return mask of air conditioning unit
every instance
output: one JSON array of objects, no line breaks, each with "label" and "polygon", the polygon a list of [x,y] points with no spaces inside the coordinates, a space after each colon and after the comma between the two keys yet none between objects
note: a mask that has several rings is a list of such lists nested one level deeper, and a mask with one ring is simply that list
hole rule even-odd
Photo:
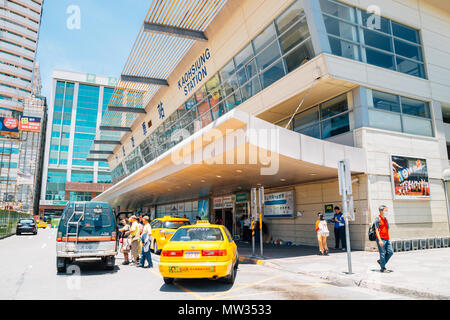
[{"label": "air conditioning unit", "polygon": [[411,249],[411,240],[403,240],[403,250],[406,251],[410,251]]},{"label": "air conditioning unit", "polygon": [[402,240],[395,240],[397,241],[393,241],[393,248],[394,252],[398,252],[403,251],[403,244]]},{"label": "air conditioning unit", "polygon": [[443,237],[442,240],[442,247],[449,247],[449,242],[450,238],[448,237]]},{"label": "air conditioning unit", "polygon": [[442,246],[442,241],[440,237],[436,237],[438,238],[435,238],[435,248],[441,248]]},{"label": "air conditioning unit", "polygon": [[427,239],[419,239],[419,247],[421,250],[426,249],[427,249]]},{"label": "air conditioning unit", "polygon": [[427,248],[430,249],[434,248],[435,246],[435,239],[433,238],[428,238],[427,241]]},{"label": "air conditioning unit", "polygon": [[411,250],[418,250],[419,248],[419,239],[412,239],[411,242]]}]

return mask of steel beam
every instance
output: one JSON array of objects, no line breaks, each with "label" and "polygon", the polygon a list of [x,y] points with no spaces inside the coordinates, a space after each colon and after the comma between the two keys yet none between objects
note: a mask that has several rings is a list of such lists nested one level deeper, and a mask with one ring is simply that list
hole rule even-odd
[{"label": "steel beam", "polygon": [[106,159],[88,158],[86,158],[86,161],[102,162],[108,162],[108,160]]},{"label": "steel beam", "polygon": [[121,81],[128,82],[142,83],[154,85],[165,86],[169,86],[167,80],[163,79],[136,76],[126,75],[121,75]]},{"label": "steel beam", "polygon": [[115,153],[113,151],[99,150],[90,150],[90,153],[93,154],[97,154],[101,155],[102,154],[107,155],[111,155]]},{"label": "steel beam", "polygon": [[117,145],[121,145],[121,142],[116,140],[94,140],[94,144],[104,144]]},{"label": "steel beam", "polygon": [[204,41],[208,41],[207,37],[205,36],[204,32],[200,31],[193,30],[158,24],[145,22],[144,25],[144,32],[148,32],[171,35],[182,38],[185,38],[193,40]]},{"label": "steel beam", "polygon": [[108,106],[106,110],[116,112],[131,113],[146,114],[146,112],[144,108],[127,107],[119,106]]},{"label": "steel beam", "polygon": [[103,131],[115,131],[128,132],[132,132],[131,128],[127,127],[111,126],[100,126],[100,130]]}]

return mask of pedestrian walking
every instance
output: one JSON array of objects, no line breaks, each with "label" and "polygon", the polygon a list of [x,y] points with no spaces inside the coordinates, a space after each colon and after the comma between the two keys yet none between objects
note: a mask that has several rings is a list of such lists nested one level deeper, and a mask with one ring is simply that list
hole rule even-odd
[{"label": "pedestrian walking", "polygon": [[316,222],[316,227],[317,235],[319,246],[319,250],[321,255],[328,255],[327,238],[329,236],[329,232],[326,220],[325,219],[323,214],[319,213],[318,214],[318,218]]},{"label": "pedestrian walking", "polygon": [[385,214],[389,211],[385,205],[381,205],[379,208],[379,216],[375,220],[374,225],[375,223],[375,230],[377,238],[377,244],[380,256],[380,259],[377,261],[381,268],[380,272],[387,272],[386,265],[392,256],[393,254],[392,246],[390,241],[389,228],[389,224]]},{"label": "pedestrian walking", "polygon": [[126,218],[121,220],[123,227],[118,231],[121,233],[119,242],[121,243],[121,250],[119,250],[123,253],[124,257],[124,261],[121,265],[129,265],[129,261],[130,243],[128,238],[130,229],[130,224],[129,220]]},{"label": "pedestrian walking", "polygon": [[334,209],[335,213],[333,218],[330,220],[335,223],[334,224],[335,246],[334,250],[338,250],[340,242],[342,243],[342,250],[346,250],[346,245],[345,224],[345,220],[341,211],[339,207],[335,205]]},{"label": "pedestrian walking", "polygon": [[145,268],[145,261],[149,262],[148,263],[148,268],[152,268],[153,267],[150,250],[150,246],[151,240],[150,241],[151,231],[151,227],[149,222],[149,218],[150,217],[147,216],[143,217],[143,222],[144,226],[142,236],[141,238],[142,242],[142,247],[139,267]]},{"label": "pedestrian walking", "polygon": [[130,218],[131,225],[130,230],[129,240],[131,243],[131,247],[130,251],[131,253],[132,263],[136,264],[137,266],[138,260],[138,255],[140,243],[140,231],[139,224],[135,215],[132,215]]}]

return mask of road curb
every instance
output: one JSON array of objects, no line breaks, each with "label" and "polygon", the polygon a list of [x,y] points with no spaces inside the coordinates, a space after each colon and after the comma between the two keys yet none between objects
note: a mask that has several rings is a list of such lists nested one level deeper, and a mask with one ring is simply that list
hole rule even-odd
[{"label": "road curb", "polygon": [[[365,288],[383,292],[408,296],[415,298],[437,300],[450,300],[450,296],[442,295],[426,291],[422,291],[414,289],[390,285],[385,284],[366,279],[356,278],[350,278],[348,277],[330,273],[320,273],[301,271],[295,271],[295,273],[322,279],[342,286],[349,286]],[[272,262],[254,257],[242,256],[238,258],[240,262],[244,263],[261,265],[272,268],[292,272],[292,270],[287,270]]]}]

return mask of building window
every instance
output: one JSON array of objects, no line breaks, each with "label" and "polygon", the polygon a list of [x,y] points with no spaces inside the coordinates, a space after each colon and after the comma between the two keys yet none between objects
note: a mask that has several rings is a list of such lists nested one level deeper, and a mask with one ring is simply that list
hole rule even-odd
[{"label": "building window", "polygon": [[371,23],[370,17],[373,15],[363,10],[340,3],[335,0],[320,0],[324,22],[328,35],[331,51],[333,54],[404,73],[421,78],[426,78],[424,65],[423,52],[419,31],[380,16],[380,25],[375,28]]},{"label": "building window", "polygon": [[[320,139],[325,139],[350,131],[349,110],[347,100],[347,93],[339,96],[313,107],[299,113],[294,118],[290,129],[299,133]],[[287,121],[283,120],[278,125],[285,127]]]},{"label": "building window", "polygon": [[369,109],[369,123],[371,127],[388,130],[413,134],[428,136],[433,136],[433,132],[430,108],[428,102],[421,101],[383,92],[372,90],[373,102],[373,107]]},{"label": "building window", "polygon": [[92,193],[88,192],[70,192],[70,201],[90,201],[92,198]]},{"label": "building window", "polygon": [[93,183],[93,172],[85,171],[72,171],[71,176],[71,182],[92,183]]}]

